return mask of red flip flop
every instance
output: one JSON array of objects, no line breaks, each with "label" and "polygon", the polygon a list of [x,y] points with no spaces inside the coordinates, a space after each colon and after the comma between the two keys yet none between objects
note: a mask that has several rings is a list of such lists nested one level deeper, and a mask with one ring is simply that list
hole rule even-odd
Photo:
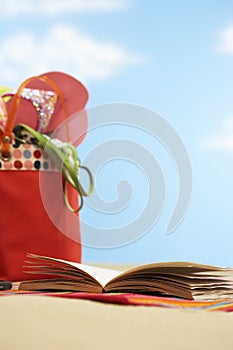
[{"label": "red flip flop", "polygon": [[[74,114],[83,110],[88,100],[88,94],[87,90],[81,82],[68,74],[61,72],[48,72],[40,75],[40,76],[48,78],[48,82],[43,81],[36,77],[31,80],[23,90],[21,96],[22,97],[19,104],[16,115],[15,124],[23,123],[42,133],[51,133],[64,121],[65,117],[64,108],[60,99],[57,95],[53,88],[49,83],[50,80],[55,84],[60,91],[65,103],[67,118]],[[80,113],[80,115],[82,126],[85,125],[87,131],[87,118],[86,113]],[[8,112],[11,105],[11,99],[6,102]],[[2,96],[13,96],[14,92],[11,91]],[[78,143],[82,141],[81,137]]]}]

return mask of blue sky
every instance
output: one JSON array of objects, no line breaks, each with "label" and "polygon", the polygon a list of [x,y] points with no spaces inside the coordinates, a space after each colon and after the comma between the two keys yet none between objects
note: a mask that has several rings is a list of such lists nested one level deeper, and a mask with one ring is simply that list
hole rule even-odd
[{"label": "blue sky", "polygon": [[[169,122],[181,137],[189,154],[193,171],[193,193],[189,209],[183,221],[172,235],[166,235],[165,230],[168,219],[173,207],[177,191],[176,171],[169,156],[158,143],[143,139],[154,154],[158,152],[158,157],[165,174],[167,185],[167,199],[162,215],[154,227],[146,234],[135,242],[115,249],[96,249],[84,246],[83,257],[84,261],[135,263],[165,260],[189,260],[222,265],[233,265],[232,247],[233,243],[233,186],[232,181],[233,165],[233,4],[231,0],[215,1],[199,1],[85,0],[60,0],[55,1],[9,0],[7,2],[0,0],[1,85],[16,87],[28,76],[51,70],[60,70],[73,75],[86,84],[90,95],[88,107],[114,102],[126,102],[146,107],[159,113]],[[131,215],[138,212],[140,199],[144,200],[143,186],[142,192],[135,195],[131,210]],[[83,146],[80,147],[80,154],[85,153],[92,141],[87,137]],[[142,181],[137,171],[129,168],[130,177],[135,172],[137,181]],[[129,136],[135,140],[140,140],[140,135],[133,133]],[[88,220],[89,211],[84,207],[83,217]],[[109,138],[114,131],[109,130]],[[112,224],[119,219],[113,218]],[[115,176],[117,170],[111,170]]]}]

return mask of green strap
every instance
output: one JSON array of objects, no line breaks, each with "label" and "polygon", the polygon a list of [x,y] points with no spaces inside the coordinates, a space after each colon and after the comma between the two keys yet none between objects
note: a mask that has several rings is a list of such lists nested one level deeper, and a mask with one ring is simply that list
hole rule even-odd
[{"label": "green strap", "polygon": [[[67,143],[62,149],[53,144],[46,136],[39,133],[30,127],[24,124],[19,124],[19,126],[33,135],[39,143],[41,147],[56,165],[58,169],[61,169],[64,180],[64,197],[65,203],[68,209],[72,212],[78,212],[82,208],[83,204],[83,197],[89,196],[92,194],[94,187],[94,183],[92,175],[90,171],[87,167],[81,165],[77,155],[76,149],[71,143]],[[69,202],[67,191],[67,182],[69,182],[74,189],[79,193],[80,199],[80,204],[78,208],[72,208]],[[79,168],[83,169],[87,172],[89,179],[90,183],[90,187],[88,192],[85,191],[79,182],[78,176]],[[70,155],[72,155],[72,159],[74,164],[72,165],[70,159]]]}]

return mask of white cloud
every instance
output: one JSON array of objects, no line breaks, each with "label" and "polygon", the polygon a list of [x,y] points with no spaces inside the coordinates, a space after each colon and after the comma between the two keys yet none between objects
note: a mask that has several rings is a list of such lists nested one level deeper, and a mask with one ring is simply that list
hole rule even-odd
[{"label": "white cloud", "polygon": [[0,13],[0,17],[17,16],[29,15],[32,16],[34,15],[39,16],[46,15],[44,16],[62,15],[68,13],[90,12],[97,11],[109,11],[118,10],[124,8],[128,6],[129,0],[19,0],[0,0],[0,5],[1,9]]},{"label": "white cloud", "polygon": [[1,81],[15,86],[27,77],[48,71],[55,70],[63,71],[75,76],[85,83],[90,80],[110,78],[121,70],[129,65],[140,63],[143,59],[136,55],[131,54],[119,46],[112,43],[98,41],[82,33],[75,28],[69,25],[56,25],[43,35],[26,32],[17,33],[10,37],[5,37],[0,44],[1,48],[0,62],[1,70]]},{"label": "white cloud", "polygon": [[223,135],[212,137],[206,140],[202,143],[202,148],[209,150],[222,151],[233,152],[233,133],[230,135]]},{"label": "white cloud", "polygon": [[229,26],[223,30],[222,31],[220,34],[220,42],[218,46],[218,50],[223,53],[232,54],[233,54],[233,25]]},{"label": "white cloud", "polygon": [[223,120],[223,121],[220,128],[218,133],[207,138],[200,143],[200,145],[203,149],[215,151],[220,151],[233,152],[233,117]]},{"label": "white cloud", "polygon": [[230,117],[222,121],[222,129],[226,132],[228,131],[233,132],[233,117]]}]

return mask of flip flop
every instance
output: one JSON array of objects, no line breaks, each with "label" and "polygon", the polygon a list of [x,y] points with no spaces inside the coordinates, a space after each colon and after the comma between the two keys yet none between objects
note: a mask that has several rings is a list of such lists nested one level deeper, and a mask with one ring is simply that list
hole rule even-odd
[{"label": "flip flop", "polygon": [[[62,103],[53,88],[49,83],[49,80],[53,82],[60,91],[65,103],[67,117],[84,110],[86,104],[88,99],[88,92],[82,83],[73,77],[63,72],[48,72],[40,75],[48,78],[48,82],[43,81],[36,77],[32,79],[22,91],[21,98],[17,111],[15,121],[15,125],[22,123],[25,124],[42,133],[51,133],[64,121],[65,117],[64,109]],[[82,127],[87,131],[87,116],[85,112],[81,112],[80,115]],[[3,96],[4,98],[13,96],[16,91],[5,92]],[[9,111],[11,104],[11,98],[6,103],[7,110]],[[84,134],[78,141],[78,145],[85,136]]]}]

